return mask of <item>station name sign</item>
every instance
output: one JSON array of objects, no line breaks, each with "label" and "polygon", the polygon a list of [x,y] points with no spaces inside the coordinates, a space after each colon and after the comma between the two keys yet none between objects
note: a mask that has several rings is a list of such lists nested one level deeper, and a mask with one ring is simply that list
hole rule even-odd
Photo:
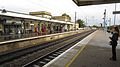
[{"label": "station name sign", "polygon": [[113,14],[120,14],[120,11],[113,11]]}]

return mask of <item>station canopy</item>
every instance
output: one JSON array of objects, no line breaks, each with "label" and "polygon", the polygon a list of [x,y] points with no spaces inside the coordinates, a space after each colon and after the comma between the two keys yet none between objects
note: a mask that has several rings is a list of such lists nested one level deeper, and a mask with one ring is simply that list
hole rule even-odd
[{"label": "station canopy", "polygon": [[120,3],[120,0],[73,0],[78,6],[82,6],[93,5],[103,4],[116,3]]}]

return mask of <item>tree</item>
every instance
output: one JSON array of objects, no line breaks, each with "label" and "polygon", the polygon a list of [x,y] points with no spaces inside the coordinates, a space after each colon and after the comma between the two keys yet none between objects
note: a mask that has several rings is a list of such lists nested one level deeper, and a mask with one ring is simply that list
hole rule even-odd
[{"label": "tree", "polygon": [[97,25],[93,25],[94,28],[98,28],[98,26]]},{"label": "tree", "polygon": [[79,23],[79,28],[82,27],[86,26],[85,25],[84,23],[85,23],[83,20],[79,19],[77,21],[78,25]]}]

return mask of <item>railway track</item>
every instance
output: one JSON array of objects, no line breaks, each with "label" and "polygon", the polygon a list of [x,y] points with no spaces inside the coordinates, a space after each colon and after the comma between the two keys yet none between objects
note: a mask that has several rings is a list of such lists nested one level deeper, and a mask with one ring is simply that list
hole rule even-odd
[{"label": "railway track", "polygon": [[[82,39],[87,36],[86,35],[88,35],[88,34],[85,34],[85,35],[81,36],[81,38],[78,38],[77,37],[68,41],[65,41],[67,42],[66,45],[64,45],[51,52],[48,54],[47,55],[40,57],[22,66],[22,67],[41,67],[43,66],[58,56],[69,48],[71,47]],[[90,33],[89,33],[90,34]],[[71,40],[72,40],[72,41]],[[71,42],[70,41],[71,41]],[[64,42],[65,43],[65,42]],[[69,42],[69,43],[68,43]]]},{"label": "railway track", "polygon": [[25,67],[33,67],[38,66],[40,67],[44,65],[59,55],[67,49],[72,46],[83,38],[88,35],[92,32],[94,31],[86,31],[88,32],[84,32],[76,35],[72,35],[72,36],[64,38],[54,41],[46,43],[40,45],[25,49],[17,51],[2,55],[0,55],[0,60],[1,58],[0,63],[0,67],[22,67],[20,66]]}]

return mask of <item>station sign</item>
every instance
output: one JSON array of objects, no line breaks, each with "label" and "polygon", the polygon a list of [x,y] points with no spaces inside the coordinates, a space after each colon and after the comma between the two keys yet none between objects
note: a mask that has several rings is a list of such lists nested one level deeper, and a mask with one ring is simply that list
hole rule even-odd
[{"label": "station sign", "polygon": [[7,19],[6,24],[21,24],[21,21],[17,21],[13,20],[15,21],[9,20],[8,21]]},{"label": "station sign", "polygon": [[113,14],[120,14],[120,11],[113,11]]}]

